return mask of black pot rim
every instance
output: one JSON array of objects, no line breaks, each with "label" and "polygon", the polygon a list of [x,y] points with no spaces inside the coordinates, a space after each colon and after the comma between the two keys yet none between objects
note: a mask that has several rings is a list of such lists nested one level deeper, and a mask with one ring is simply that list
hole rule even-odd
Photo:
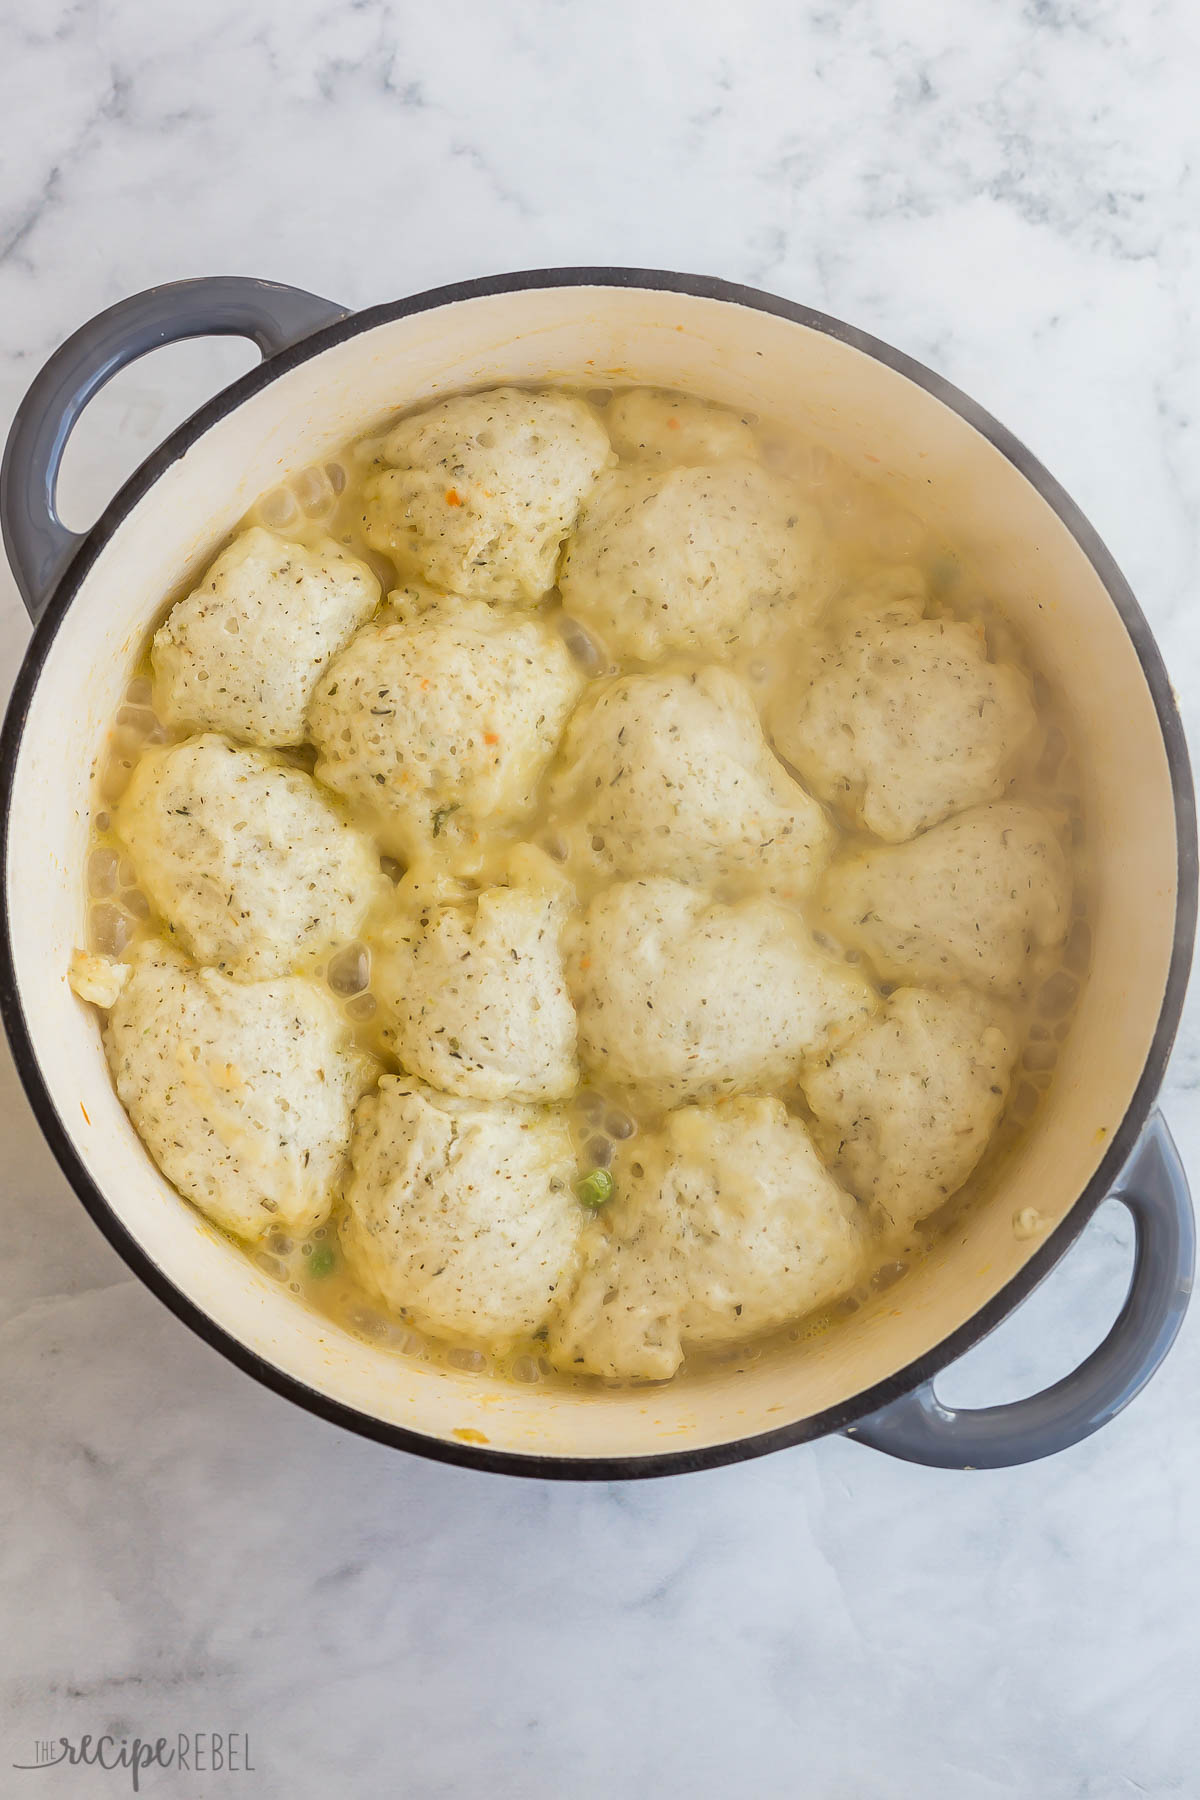
[{"label": "black pot rim", "polygon": [[1109,551],[1074,502],[1027,448],[972,399],[922,364],[861,330],[805,306],[723,279],[657,270],[581,267],[520,271],[443,286],[338,319],[240,377],[185,421],[136,470],[85,537],[38,621],[14,685],[0,738],[0,863],[7,877],[11,796],[25,721],[50,646],[100,551],[163,473],[210,428],[281,375],[341,341],[410,315],[463,301],[528,290],[573,287],[642,288],[715,300],[772,314],[839,340],[906,377],[956,413],[988,440],[1041,495],[1086,554],[1126,627],[1155,705],[1172,783],[1178,851],[1176,918],[1170,967],[1150,1052],[1128,1107],[1094,1175],[1064,1219],[1010,1281],[963,1325],[924,1355],[882,1382],[834,1407],[763,1433],[691,1450],[628,1456],[566,1457],[517,1453],[446,1441],[396,1426],[326,1396],[262,1358],[215,1322],[156,1266],[112,1209],[71,1142],[40,1070],[19,993],[7,909],[0,941],[0,1004],[20,1079],[55,1158],[93,1220],[132,1271],[197,1335],[251,1377],[315,1415],[378,1442],[442,1462],[493,1472],[551,1479],[633,1479],[704,1470],[753,1458],[846,1429],[939,1373],[989,1333],[1041,1282],[1072,1244],[1109,1192],[1135,1145],[1163,1079],[1186,991],[1197,913],[1196,809],[1184,732],[1161,654],[1146,619]]}]

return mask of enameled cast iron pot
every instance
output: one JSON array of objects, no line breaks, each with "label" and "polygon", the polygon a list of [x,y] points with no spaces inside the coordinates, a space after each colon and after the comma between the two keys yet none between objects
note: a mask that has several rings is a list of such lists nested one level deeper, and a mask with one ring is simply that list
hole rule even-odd
[{"label": "enameled cast iron pot", "polygon": [[[1181,1009],[1194,932],[1197,882],[1194,801],[1183,734],[1159,652],[1128,587],[1090,525],[1037,461],[977,405],[924,368],[866,335],[798,305],[719,281],[650,271],[573,269],[517,274],[450,287],[353,315],[310,294],[247,279],[213,278],[153,290],[115,306],[74,334],[35,380],[11,430],[0,485],[5,544],[36,628],[16,683],[0,746],[4,868],[3,1011],[21,1076],[45,1135],[84,1205],[130,1266],[185,1322],[249,1374],[320,1415],[400,1448],[493,1470],[557,1477],[630,1477],[715,1466],[841,1430],[890,1453],[943,1467],[1000,1466],[1044,1456],[1098,1429],[1136,1394],[1168,1351],[1190,1294],[1195,1239],[1185,1180],[1155,1100]],[[84,929],[83,871],[91,782],[110,719],[163,597],[200,569],[257,495],[394,410],[462,387],[539,381],[651,383],[692,391],[797,426],[874,471],[975,553],[1066,700],[1089,785],[1085,798],[1096,889],[1094,968],[1050,1093],[1026,1141],[987,1197],[904,1284],[788,1357],[656,1388],[584,1394],[495,1383],[417,1365],[344,1335],[307,1311],[175,1195],[146,1156],[112,1090],[95,1013],[72,997],[64,972]],[[935,1400],[932,1378],[1010,1312],[1049,1271],[1110,1193],[1130,1208],[1137,1236],[1129,1298],[1107,1339],[1079,1369],[1047,1392],[1011,1405],[954,1413]],[[84,404],[117,370],[161,343],[219,332],[253,338],[265,360],[191,418],[141,467],[86,536],[70,534],[55,515],[56,474],[65,441]],[[1045,1223],[1032,1239],[1015,1233],[1014,1216],[1032,1206]]]}]

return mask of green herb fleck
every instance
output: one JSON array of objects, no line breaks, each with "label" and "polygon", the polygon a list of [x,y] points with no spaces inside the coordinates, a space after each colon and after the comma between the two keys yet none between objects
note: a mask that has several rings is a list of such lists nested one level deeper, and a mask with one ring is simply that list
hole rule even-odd
[{"label": "green herb fleck", "polygon": [[609,1170],[602,1168],[595,1168],[575,1182],[575,1193],[582,1204],[592,1209],[597,1209],[607,1203],[613,1196],[615,1189],[614,1179]]},{"label": "green herb fleck", "polygon": [[335,1263],[334,1251],[327,1244],[315,1248],[306,1266],[310,1279],[320,1279],[326,1277],[333,1270]]},{"label": "green herb fleck", "polygon": [[435,840],[440,834],[447,818],[459,808],[457,803],[438,809],[433,813],[432,834]]}]

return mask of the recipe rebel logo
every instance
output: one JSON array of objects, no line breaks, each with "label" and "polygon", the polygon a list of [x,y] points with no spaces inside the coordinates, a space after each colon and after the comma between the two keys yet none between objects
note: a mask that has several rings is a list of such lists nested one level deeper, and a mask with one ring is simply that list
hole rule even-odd
[{"label": "the recipe rebel logo", "polygon": [[126,1771],[133,1793],[142,1792],[142,1777],[150,1771],[175,1769],[183,1772],[220,1776],[255,1772],[248,1733],[206,1732],[174,1733],[150,1739],[109,1734],[81,1736],[76,1741],[64,1736],[36,1740],[33,1760],[12,1763],[17,1771],[33,1772],[61,1766],[100,1768],[109,1771]]}]

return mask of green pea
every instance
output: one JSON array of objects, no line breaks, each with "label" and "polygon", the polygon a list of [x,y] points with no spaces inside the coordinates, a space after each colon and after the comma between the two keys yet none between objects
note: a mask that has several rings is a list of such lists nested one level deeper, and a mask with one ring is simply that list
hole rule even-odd
[{"label": "green pea", "polygon": [[595,1168],[576,1182],[575,1191],[580,1202],[591,1209],[597,1209],[607,1203],[613,1196],[615,1189],[614,1178],[609,1170],[602,1168]]},{"label": "green pea", "polygon": [[333,1270],[335,1263],[335,1255],[333,1250],[326,1245],[321,1245],[313,1250],[312,1254],[307,1263],[307,1271],[311,1279],[319,1279],[325,1277]]}]

